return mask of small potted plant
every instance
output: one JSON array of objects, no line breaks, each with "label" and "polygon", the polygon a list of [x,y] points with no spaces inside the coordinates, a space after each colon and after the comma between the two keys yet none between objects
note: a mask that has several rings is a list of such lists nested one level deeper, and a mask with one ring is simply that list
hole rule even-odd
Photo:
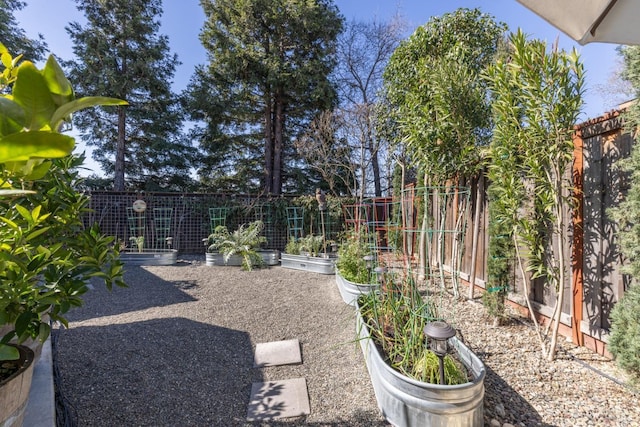
[{"label": "small potted plant", "polygon": [[260,247],[267,242],[266,238],[261,235],[264,225],[262,221],[258,220],[247,224],[243,224],[235,231],[229,232],[226,226],[222,225],[216,227],[206,240],[207,247],[206,260],[206,265],[241,265],[243,269],[251,270],[255,267],[261,267],[267,264],[265,257],[268,251],[261,251]]},{"label": "small potted plant", "polygon": [[9,401],[0,401],[6,419],[0,419],[0,426],[8,420],[21,420],[26,404],[17,396],[27,398],[34,358],[33,349],[21,344],[31,342],[36,349],[50,334],[50,321],[57,321],[67,326],[66,312],[82,303],[81,295],[88,290],[87,282],[93,278],[102,279],[109,289],[113,284],[125,286],[122,280],[123,272],[114,238],[102,235],[96,227],[86,228],[82,222],[82,216],[87,210],[90,198],[76,190],[80,181],[77,171],[84,158],[71,156],[75,139],[59,132],[72,113],[83,108],[99,105],[127,105],[124,101],[108,98],[94,97],[75,99],[72,88],[54,57],[50,56],[42,70],[37,69],[33,63],[15,58],[0,43],[0,52],[3,68],[0,74],[0,147],[0,282],[0,359],[3,368],[0,372],[0,396],[6,396]]}]

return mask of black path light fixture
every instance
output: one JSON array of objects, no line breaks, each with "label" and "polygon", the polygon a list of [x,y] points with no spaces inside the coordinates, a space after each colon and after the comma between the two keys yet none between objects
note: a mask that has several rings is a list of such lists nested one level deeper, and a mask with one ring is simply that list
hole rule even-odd
[{"label": "black path light fixture", "polygon": [[433,321],[426,324],[423,331],[429,340],[430,349],[435,353],[439,360],[440,385],[445,385],[444,370],[444,358],[448,351],[448,339],[456,335],[456,332],[454,328],[446,322],[442,321]]}]

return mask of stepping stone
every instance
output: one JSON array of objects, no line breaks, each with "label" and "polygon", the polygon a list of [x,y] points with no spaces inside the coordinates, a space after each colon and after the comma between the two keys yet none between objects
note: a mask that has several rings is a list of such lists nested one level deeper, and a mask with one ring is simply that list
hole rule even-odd
[{"label": "stepping stone", "polygon": [[304,378],[293,379],[274,381],[255,383],[252,384],[251,394],[247,414],[247,420],[252,421],[267,420],[281,418],[295,417],[310,414],[310,409],[306,381]]},{"label": "stepping stone", "polygon": [[302,363],[300,345],[298,339],[291,339],[293,340],[288,340],[264,343],[257,343],[254,355],[254,367],[259,367],[291,364]]}]

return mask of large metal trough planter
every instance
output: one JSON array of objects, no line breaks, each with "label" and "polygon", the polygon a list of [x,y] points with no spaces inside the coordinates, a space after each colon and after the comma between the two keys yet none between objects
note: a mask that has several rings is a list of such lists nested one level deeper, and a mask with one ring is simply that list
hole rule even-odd
[{"label": "large metal trough planter", "polygon": [[335,257],[315,257],[311,256],[282,253],[280,257],[281,266],[287,268],[313,272],[330,275],[335,273]]},{"label": "large metal trough planter", "polygon": [[428,383],[412,379],[391,368],[384,360],[377,347],[370,337],[369,331],[358,311],[357,314],[357,328],[363,353],[379,407],[386,419],[392,424],[399,427],[429,426],[436,427],[441,426],[473,427],[484,425],[483,415],[485,367],[481,360],[467,347],[455,337],[449,339],[449,345],[456,349],[461,360],[473,375],[474,381],[459,385],[441,385]]},{"label": "large metal trough planter", "polygon": [[[205,255],[205,263],[209,266],[241,266],[243,259],[240,255],[232,255],[225,263],[223,254],[216,252],[209,253],[208,251]],[[265,265],[269,266],[278,265],[279,261],[279,252],[276,250],[259,250],[258,252],[262,257]]]},{"label": "large metal trough planter", "polygon": [[344,278],[340,273],[339,269],[336,269],[336,275],[335,273],[337,287],[344,302],[347,304],[355,307],[359,296],[363,294],[367,294],[371,292],[379,289],[379,284],[363,284],[352,282]]},{"label": "large metal trough planter", "polygon": [[124,264],[131,265],[172,265],[177,263],[177,250],[171,250],[160,250],[136,252],[132,251],[122,251],[120,254],[120,259]]}]

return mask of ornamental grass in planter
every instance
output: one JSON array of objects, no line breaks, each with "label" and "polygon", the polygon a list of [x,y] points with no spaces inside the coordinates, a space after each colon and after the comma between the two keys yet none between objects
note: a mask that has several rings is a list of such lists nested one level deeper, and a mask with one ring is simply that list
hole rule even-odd
[{"label": "ornamental grass in planter", "polygon": [[434,304],[420,295],[412,275],[396,280],[385,280],[380,291],[361,295],[358,299],[357,325],[359,341],[364,354],[378,404],[385,418],[393,424],[402,426],[447,425],[474,426],[483,424],[483,404],[485,368],[481,361],[462,343],[455,336],[447,341],[449,353],[444,356],[444,383],[440,385],[440,358],[428,348],[424,330],[428,322],[439,320],[437,309]]},{"label": "ornamental grass in planter", "polygon": [[[360,296],[358,300],[359,311],[370,332],[371,338],[382,351],[391,367],[411,378],[430,383],[438,383],[439,364],[437,356],[426,346],[426,338],[423,332],[427,322],[439,319],[436,306],[428,300],[424,300],[418,291],[413,278],[409,276],[401,280],[385,283],[385,292],[378,292]],[[469,375],[464,365],[450,354],[445,357],[445,381],[447,385],[463,384],[469,380]]]}]

